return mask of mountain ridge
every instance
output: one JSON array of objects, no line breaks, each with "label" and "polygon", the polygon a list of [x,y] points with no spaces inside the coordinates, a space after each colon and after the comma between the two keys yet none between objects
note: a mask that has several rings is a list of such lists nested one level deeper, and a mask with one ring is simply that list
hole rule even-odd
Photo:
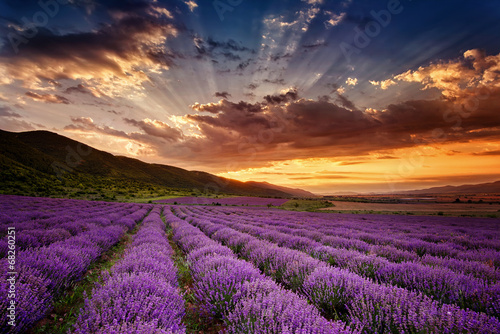
[{"label": "mountain ridge", "polygon": [[66,188],[70,189],[104,187],[114,187],[121,182],[133,189],[160,187],[189,191],[201,194],[206,192],[236,195],[271,197],[294,197],[294,194],[283,191],[288,188],[273,185],[265,187],[254,184],[220,177],[201,171],[190,171],[173,166],[147,163],[137,159],[116,155],[93,148],[85,144],[50,131],[30,131],[17,133],[0,130],[0,175],[4,181],[0,189],[1,193],[15,193],[17,187],[28,191],[43,195],[50,194],[56,188],[62,191]]},{"label": "mountain ridge", "polygon": [[423,189],[401,192],[401,194],[462,194],[485,193],[500,193],[500,180],[498,181],[490,182],[486,183],[474,184],[467,184],[456,186],[447,185],[447,186],[434,187]]}]

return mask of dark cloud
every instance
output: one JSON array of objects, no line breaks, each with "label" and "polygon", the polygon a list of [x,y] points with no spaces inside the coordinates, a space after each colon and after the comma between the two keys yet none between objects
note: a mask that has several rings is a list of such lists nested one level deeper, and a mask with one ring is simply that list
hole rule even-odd
[{"label": "dark cloud", "polygon": [[500,150],[493,150],[491,151],[487,151],[475,153],[472,154],[475,156],[500,156]]},{"label": "dark cloud", "polygon": [[[65,79],[80,80],[90,83],[104,91],[120,92],[125,87],[137,87],[150,80],[147,73],[151,69],[155,70],[166,69],[173,64],[172,53],[164,48],[166,38],[179,32],[172,21],[168,16],[169,12],[155,4],[143,1],[131,2],[122,2],[106,3],[112,18],[112,22],[101,25],[93,31],[64,34],[57,34],[50,30],[39,28],[38,33],[25,44],[18,45],[20,50],[17,54],[12,47],[3,47],[0,54],[0,72],[5,72],[10,78],[21,80],[25,87],[32,88],[38,80],[45,80],[58,87],[59,81]],[[7,40],[6,45],[10,44]]]},{"label": "dark cloud", "polygon": [[326,102],[330,102],[331,101],[331,97],[328,95],[321,95],[323,96],[318,96],[318,101]]},{"label": "dark cloud", "polygon": [[330,83],[326,84],[326,87],[331,89],[331,93],[330,94],[336,93],[340,87],[341,86],[336,83]]},{"label": "dark cloud", "polygon": [[339,166],[344,166],[357,165],[366,163],[366,161],[343,161],[345,162],[341,162],[340,161]]},{"label": "dark cloud", "polygon": [[[199,127],[202,137],[190,139],[189,147],[199,147],[197,160],[209,164],[222,164],[237,156],[242,143],[252,142],[251,146],[259,155],[250,165],[258,165],[266,161],[291,159],[303,157],[321,157],[365,155],[372,153],[419,146],[425,144],[448,142],[461,142],[483,138],[500,138],[500,115],[495,111],[500,102],[500,91],[482,101],[478,109],[466,118],[461,119],[460,128],[457,128],[453,113],[454,105],[447,100],[424,100],[410,101],[389,105],[384,111],[372,112],[365,112],[355,108],[351,108],[323,99],[316,101],[302,99],[288,100],[286,104],[273,104],[287,100],[280,96],[273,98],[269,97],[262,102],[250,103],[242,101],[235,103],[225,100],[215,103],[191,106],[198,112],[207,112],[213,115],[189,115],[188,119]],[[224,142],[223,150],[215,154],[203,156],[204,150]],[[347,161],[345,165],[364,163],[361,161]],[[386,155],[379,159],[395,159],[395,157]]]},{"label": "dark cloud", "polygon": [[193,39],[195,45],[196,53],[196,58],[201,59],[207,57],[219,64],[218,57],[223,57],[227,60],[233,61],[237,61],[242,59],[242,54],[251,54],[255,53],[255,51],[242,45],[234,40],[230,39],[226,41],[219,41],[215,40],[211,37],[206,40],[198,36],[194,36]]},{"label": "dark cloud", "polygon": [[297,100],[299,97],[297,90],[298,89],[293,89],[278,95],[268,95],[264,97],[264,100],[269,104],[280,104],[285,102],[289,102]]},{"label": "dark cloud", "polygon": [[242,62],[237,66],[237,70],[243,71],[244,70],[251,64],[252,59],[248,59],[248,60]]},{"label": "dark cloud", "polygon": [[231,96],[231,94],[225,91],[221,92],[217,92],[213,95],[216,97],[221,97],[225,99],[226,99]]},{"label": "dark cloud", "polygon": [[274,62],[278,62],[283,59],[287,59],[292,58],[292,54],[288,53],[279,53],[277,54],[273,54],[269,56],[269,59]]},{"label": "dark cloud", "polygon": [[248,89],[253,90],[257,89],[259,86],[259,85],[254,83],[250,83],[247,87]]},{"label": "dark cloud", "polygon": [[226,60],[233,61],[237,61],[241,60],[241,57],[238,55],[231,52],[224,52],[220,54],[226,58]]},{"label": "dark cloud", "polygon": [[32,98],[33,100],[47,103],[64,104],[69,104],[71,103],[68,99],[64,97],[59,95],[49,94],[40,94],[33,92],[30,91],[25,93],[26,96]]},{"label": "dark cloud", "polygon": [[264,83],[268,83],[278,85],[284,85],[286,84],[284,79],[280,78],[282,79],[264,79],[263,81]]},{"label": "dark cloud", "polygon": [[67,88],[65,91],[65,93],[69,94],[74,93],[88,94],[92,95],[92,93],[88,88],[81,84],[79,84],[79,85]]},{"label": "dark cloud", "polygon": [[343,95],[341,94],[337,94],[337,100],[340,105],[348,109],[354,110],[356,108],[353,102]]},{"label": "dark cloud", "polygon": [[307,49],[305,50],[316,49],[324,46],[328,46],[328,43],[325,41],[317,41],[315,42],[310,44],[306,44],[302,45],[302,48]]},{"label": "dark cloud", "polygon": [[239,43],[231,39],[230,39],[226,41],[217,41],[209,37],[206,43],[211,49],[211,50],[219,48],[221,49],[241,52],[245,51],[248,52],[252,52],[252,50],[239,44]]},{"label": "dark cloud", "polygon": [[395,156],[385,155],[386,156],[381,156],[376,159],[381,160],[394,160],[401,159]]},{"label": "dark cloud", "polygon": [[262,105],[259,103],[254,104],[242,101],[238,103],[234,103],[227,100],[228,99],[224,99],[217,103],[203,104],[203,105],[198,103],[191,106],[192,110],[207,112],[211,113],[216,114],[220,112],[230,112],[234,110],[237,111],[242,111],[250,113],[257,113],[262,112]]}]

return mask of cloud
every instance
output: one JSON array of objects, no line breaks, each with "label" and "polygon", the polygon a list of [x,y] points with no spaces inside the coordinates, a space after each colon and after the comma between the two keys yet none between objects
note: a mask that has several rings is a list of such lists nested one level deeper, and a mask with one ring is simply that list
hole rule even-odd
[{"label": "cloud", "polygon": [[350,78],[350,77],[346,80],[346,84],[350,86],[356,86],[358,82],[358,79],[356,78]]},{"label": "cloud", "polygon": [[393,80],[422,83],[424,89],[428,89],[435,88],[441,91],[443,97],[453,100],[470,97],[471,95],[480,94],[483,89],[495,89],[500,88],[500,54],[496,55],[488,56],[482,51],[475,49],[466,51],[463,55],[463,58],[446,62],[441,62],[420,68],[414,71],[410,70],[404,73],[394,76]]},{"label": "cloud", "polygon": [[238,103],[234,103],[229,101],[225,99],[221,99],[218,103],[213,103],[203,104],[197,103],[191,106],[192,109],[198,111],[203,112],[207,112],[211,113],[216,114],[220,112],[225,112],[233,110],[242,111],[244,110],[250,112],[257,113],[262,111],[262,107],[259,103],[255,104],[249,103],[242,101]]},{"label": "cloud", "polygon": [[343,12],[339,14],[336,14],[330,11],[325,11],[324,13],[330,18],[324,22],[325,27],[328,29],[338,25],[343,21],[346,16],[346,14],[347,13]]},{"label": "cloud", "polygon": [[6,106],[0,106],[0,117],[8,117],[17,118],[21,118],[21,117],[18,113],[12,112],[12,110],[10,107]]},{"label": "cloud", "polygon": [[252,59],[248,59],[244,61],[239,64],[236,69],[242,71],[246,69],[252,62]]},{"label": "cloud", "polygon": [[[78,80],[86,86],[94,87],[111,96],[120,96],[130,89],[140,91],[145,83],[150,81],[150,75],[166,70],[173,64],[174,55],[165,49],[165,41],[170,36],[175,36],[178,32],[171,20],[161,8],[144,2],[118,3],[107,8],[114,21],[101,25],[93,31],[64,34],[57,34],[49,30],[40,28],[38,34],[26,44],[20,45],[20,52],[16,54],[12,48],[4,47],[0,56],[0,74],[5,73],[9,80],[20,80],[25,88],[38,90],[43,82],[59,82],[66,79]],[[6,84],[3,78],[0,83]]]},{"label": "cloud", "polygon": [[123,138],[130,138],[125,132],[117,130],[108,126],[99,126],[95,124],[92,118],[88,117],[71,117],[72,124],[65,126],[64,130],[70,131],[91,132],[97,133]]},{"label": "cloud", "polygon": [[[368,112],[355,107],[353,102],[340,95],[336,101],[323,99],[313,100],[300,98],[297,90],[291,89],[268,97],[259,102],[251,103],[247,101],[233,102],[223,98],[219,102],[203,104],[197,103],[191,106],[195,113],[177,117],[176,128],[158,120],[144,120],[124,119],[126,123],[135,127],[141,131],[128,133],[103,125],[96,125],[90,118],[73,119],[73,123],[67,126],[66,130],[93,132],[115,136],[139,143],[158,156],[185,166],[203,166],[207,169],[220,169],[236,162],[240,168],[263,167],[271,162],[305,158],[345,157],[374,155],[376,159],[392,159],[391,150],[446,143],[459,143],[490,138],[500,138],[500,115],[497,110],[500,103],[500,90],[490,95],[488,99],[482,100],[477,110],[468,117],[463,119],[459,129],[450,120],[449,110],[454,110],[453,102],[443,99],[406,101],[388,106],[381,110],[372,109]],[[346,166],[363,161],[346,161]],[[435,134],[438,129],[439,137]]]},{"label": "cloud", "polygon": [[395,156],[385,155],[383,156],[377,157],[378,160],[394,160],[401,159]]},{"label": "cloud", "polygon": [[226,99],[231,96],[231,94],[225,91],[221,92],[217,92],[213,95],[216,97],[220,97]]},{"label": "cloud", "polygon": [[198,36],[194,36],[193,40],[197,54],[196,58],[201,59],[208,57],[213,60],[217,61],[217,58],[222,56],[227,60],[235,61],[240,60],[242,54],[254,53],[254,50],[244,46],[237,42],[232,39],[230,39],[223,41],[216,40],[211,37],[205,40],[204,38]]},{"label": "cloud", "polygon": [[251,84],[247,84],[249,85],[245,87],[249,89],[251,90],[254,90],[258,88],[259,86],[260,85],[253,83],[249,83]]},{"label": "cloud", "polygon": [[366,163],[366,161],[344,161],[346,162],[341,162],[337,165],[342,166],[346,166],[357,165]]},{"label": "cloud", "polygon": [[26,96],[31,98],[36,101],[48,103],[63,104],[69,104],[71,103],[68,99],[64,97],[59,95],[47,94],[40,94],[33,92],[30,91],[25,93]]},{"label": "cloud", "polygon": [[[264,26],[262,36],[263,41],[261,45],[261,54],[271,53],[278,56],[279,60],[284,57],[281,55],[293,55],[302,44],[304,35],[308,32],[311,24],[321,11],[320,6],[323,1],[315,0],[303,1],[305,5],[291,15],[269,15],[264,18],[262,22]],[[281,44],[286,40],[286,45]],[[269,55],[270,59],[273,56]]]},{"label": "cloud", "polygon": [[473,153],[473,155],[478,156],[500,156],[500,150],[494,150],[490,151],[486,151],[475,153]]},{"label": "cloud", "polygon": [[340,105],[348,109],[352,110],[356,109],[356,108],[353,102],[343,95],[338,93],[337,96],[337,100]]},{"label": "cloud", "polygon": [[[313,176],[297,177],[292,177],[288,179],[290,180],[328,180],[347,179],[357,179],[360,177],[341,175],[311,175]],[[363,177],[363,181],[369,178]]]},{"label": "cloud", "polygon": [[[212,115],[187,115],[187,119],[199,127],[201,137],[191,141],[192,147],[199,147],[198,158],[209,164],[223,163],[230,159],[231,155],[238,156],[238,147],[244,143],[253,142],[253,147],[258,153],[258,161],[252,161],[256,165],[268,161],[306,157],[321,157],[365,155],[377,152],[386,152],[392,150],[441,143],[461,142],[479,139],[500,137],[500,115],[495,111],[500,102],[500,91],[487,100],[482,101],[477,111],[462,120],[461,128],[458,130],[450,112],[454,107],[452,102],[444,100],[424,100],[408,101],[389,105],[386,109],[367,112],[357,109],[351,101],[339,94],[338,104],[325,100],[287,99],[279,95],[266,99],[262,102],[250,103],[242,101],[235,103],[225,100],[214,103],[192,105],[193,110]],[[204,149],[224,142],[224,151],[210,156],[203,156]],[[379,159],[394,159],[383,153]]]},{"label": "cloud", "polygon": [[64,91],[67,94],[77,93],[94,95],[90,89],[81,84],[78,84],[80,85],[69,87]]},{"label": "cloud", "polygon": [[285,80],[282,78],[278,79],[264,79],[263,81],[264,83],[268,83],[277,85],[281,85],[281,86],[285,85]]},{"label": "cloud", "polygon": [[133,125],[139,128],[144,131],[148,135],[164,139],[168,141],[173,142],[180,140],[182,137],[182,133],[178,128],[173,128],[167,124],[163,122],[156,120],[147,119],[139,121],[131,119],[125,118],[124,117],[124,121],[129,124]]},{"label": "cloud", "polygon": [[296,88],[291,88],[291,89],[283,91],[281,94],[277,95],[266,95],[263,99],[269,104],[280,104],[285,102],[289,102],[297,100],[299,97],[298,92]]},{"label": "cloud", "polygon": [[319,48],[325,46],[329,45],[328,44],[325,40],[316,40],[315,42],[308,44],[304,44],[302,47],[305,49],[314,49]]},{"label": "cloud", "polygon": [[396,83],[395,81],[391,79],[386,79],[388,80],[380,81],[369,81],[371,84],[375,86],[379,86],[382,90],[386,90],[391,86],[396,85]]},{"label": "cloud", "polygon": [[198,6],[196,2],[191,0],[187,1],[184,1],[184,2],[189,8],[191,12],[194,12],[195,8],[199,7]]},{"label": "cloud", "polygon": [[30,131],[42,128],[46,128],[42,125],[38,124],[34,124],[18,118],[2,117],[0,120],[1,130],[12,131],[16,132],[23,131]]}]

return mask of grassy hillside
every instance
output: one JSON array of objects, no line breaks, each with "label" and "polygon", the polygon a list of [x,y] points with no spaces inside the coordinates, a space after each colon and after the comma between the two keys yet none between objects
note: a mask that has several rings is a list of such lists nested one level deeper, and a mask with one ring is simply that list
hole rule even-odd
[{"label": "grassy hillside", "polygon": [[157,164],[149,164],[136,159],[117,156],[92,148],[63,136],[47,131],[37,131],[14,133],[0,130],[0,176],[2,180],[0,192],[4,194],[14,194],[36,196],[51,196],[93,199],[116,200],[139,198],[152,198],[170,196],[224,194],[252,196],[281,197],[289,197],[292,195],[279,190],[222,178],[204,172],[190,171],[175,167]]}]

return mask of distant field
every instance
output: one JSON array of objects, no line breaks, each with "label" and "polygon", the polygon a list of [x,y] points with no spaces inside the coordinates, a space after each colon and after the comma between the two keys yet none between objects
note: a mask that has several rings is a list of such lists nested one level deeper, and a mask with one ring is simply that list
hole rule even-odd
[{"label": "distant field", "polygon": [[414,212],[420,214],[436,214],[440,213],[450,215],[489,215],[497,213],[500,217],[500,204],[495,203],[491,204],[485,203],[368,203],[360,202],[338,201],[329,201],[336,206],[329,208],[324,208],[320,210],[328,210],[348,212],[355,211],[369,211],[390,213],[397,212]]},{"label": "distant field", "polygon": [[172,198],[163,200],[155,201],[155,203],[174,204],[186,204],[209,205],[214,204],[244,206],[242,205],[254,206],[281,206],[289,200],[287,199],[266,198],[252,197],[241,197],[219,198],[193,197],[180,197],[176,198]]}]

